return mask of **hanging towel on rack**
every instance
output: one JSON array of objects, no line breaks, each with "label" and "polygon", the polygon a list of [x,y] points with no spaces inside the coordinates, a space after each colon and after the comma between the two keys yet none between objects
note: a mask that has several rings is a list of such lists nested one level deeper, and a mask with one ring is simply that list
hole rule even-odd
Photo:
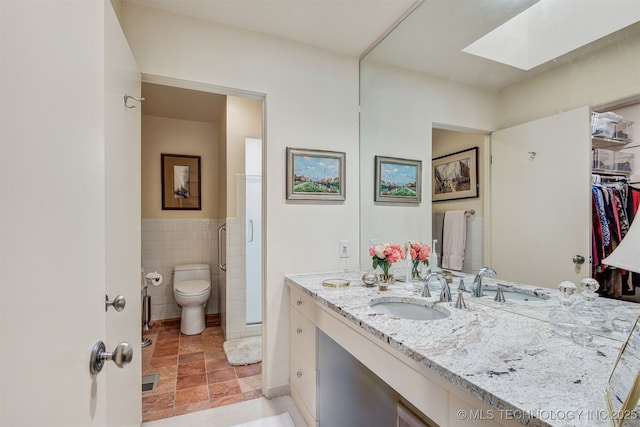
[{"label": "hanging towel on rack", "polygon": [[443,242],[442,246],[443,252],[441,267],[456,270],[462,270],[463,265],[466,241],[466,215],[464,210],[457,210],[453,211],[446,211],[444,216],[443,235]]}]

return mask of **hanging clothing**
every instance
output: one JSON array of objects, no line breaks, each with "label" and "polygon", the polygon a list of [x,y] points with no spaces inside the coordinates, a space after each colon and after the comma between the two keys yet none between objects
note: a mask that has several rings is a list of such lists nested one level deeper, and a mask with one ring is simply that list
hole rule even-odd
[{"label": "hanging clothing", "polygon": [[639,275],[602,264],[602,260],[613,252],[620,243],[628,231],[631,223],[640,205],[640,190],[632,188],[624,181],[611,183],[592,184],[592,264],[593,268],[592,275],[600,284],[600,293],[604,295],[619,298],[623,295],[635,295],[635,286],[640,286]]}]

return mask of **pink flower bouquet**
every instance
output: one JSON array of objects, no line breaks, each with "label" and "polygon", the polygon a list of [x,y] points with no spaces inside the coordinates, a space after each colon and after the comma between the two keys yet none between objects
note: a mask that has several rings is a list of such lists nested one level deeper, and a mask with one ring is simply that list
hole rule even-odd
[{"label": "pink flower bouquet", "polygon": [[405,259],[405,253],[401,246],[397,244],[387,242],[383,244],[374,245],[369,248],[369,252],[372,257],[372,265],[375,270],[379,266],[387,277],[388,276],[391,265],[401,259]]},{"label": "pink flower bouquet", "polygon": [[431,252],[431,248],[427,245],[413,240],[410,244],[410,254],[412,261],[412,275],[415,279],[420,277],[419,268],[419,264],[422,263],[428,266]]}]

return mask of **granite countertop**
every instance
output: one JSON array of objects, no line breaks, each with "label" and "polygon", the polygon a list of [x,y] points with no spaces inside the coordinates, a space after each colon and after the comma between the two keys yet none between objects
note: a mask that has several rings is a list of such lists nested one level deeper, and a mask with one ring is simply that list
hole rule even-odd
[{"label": "granite countertop", "polygon": [[[403,319],[377,313],[370,307],[370,301],[380,297],[414,298],[419,295],[422,283],[395,283],[385,292],[365,287],[360,280],[363,271],[285,275],[285,283],[307,293],[317,301],[383,342],[430,369],[436,374],[493,407],[495,419],[512,419],[531,426],[610,426],[604,394],[605,387],[621,346],[627,335],[610,329],[595,337],[593,343],[586,347],[575,344],[571,339],[555,335],[546,320],[549,310],[558,304],[558,290],[544,289],[552,298],[539,302],[508,302],[499,304],[488,298],[478,299],[463,293],[468,309],[456,309],[453,303],[439,303],[452,313],[444,319],[424,321]],[[640,313],[640,305],[599,298],[598,302],[609,316],[635,319]],[[322,285],[322,280],[341,277],[350,281],[350,286],[343,288],[329,288]],[[511,285],[537,292],[540,288],[497,280],[501,284]],[[432,295],[427,301],[437,302],[439,285],[431,285]],[[473,276],[460,275],[469,289]],[[452,292],[455,303],[458,278],[454,278]],[[484,280],[488,284],[495,284],[496,280]]]}]

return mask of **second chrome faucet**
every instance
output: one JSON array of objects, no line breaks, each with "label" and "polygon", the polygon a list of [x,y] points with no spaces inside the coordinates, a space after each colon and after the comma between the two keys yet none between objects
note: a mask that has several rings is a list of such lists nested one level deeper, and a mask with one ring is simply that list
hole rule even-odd
[{"label": "second chrome faucet", "polygon": [[494,278],[497,275],[496,271],[489,267],[484,267],[479,270],[474,279],[473,284],[472,291],[474,297],[480,297],[484,296],[482,286],[482,279],[485,274],[487,274]]}]

